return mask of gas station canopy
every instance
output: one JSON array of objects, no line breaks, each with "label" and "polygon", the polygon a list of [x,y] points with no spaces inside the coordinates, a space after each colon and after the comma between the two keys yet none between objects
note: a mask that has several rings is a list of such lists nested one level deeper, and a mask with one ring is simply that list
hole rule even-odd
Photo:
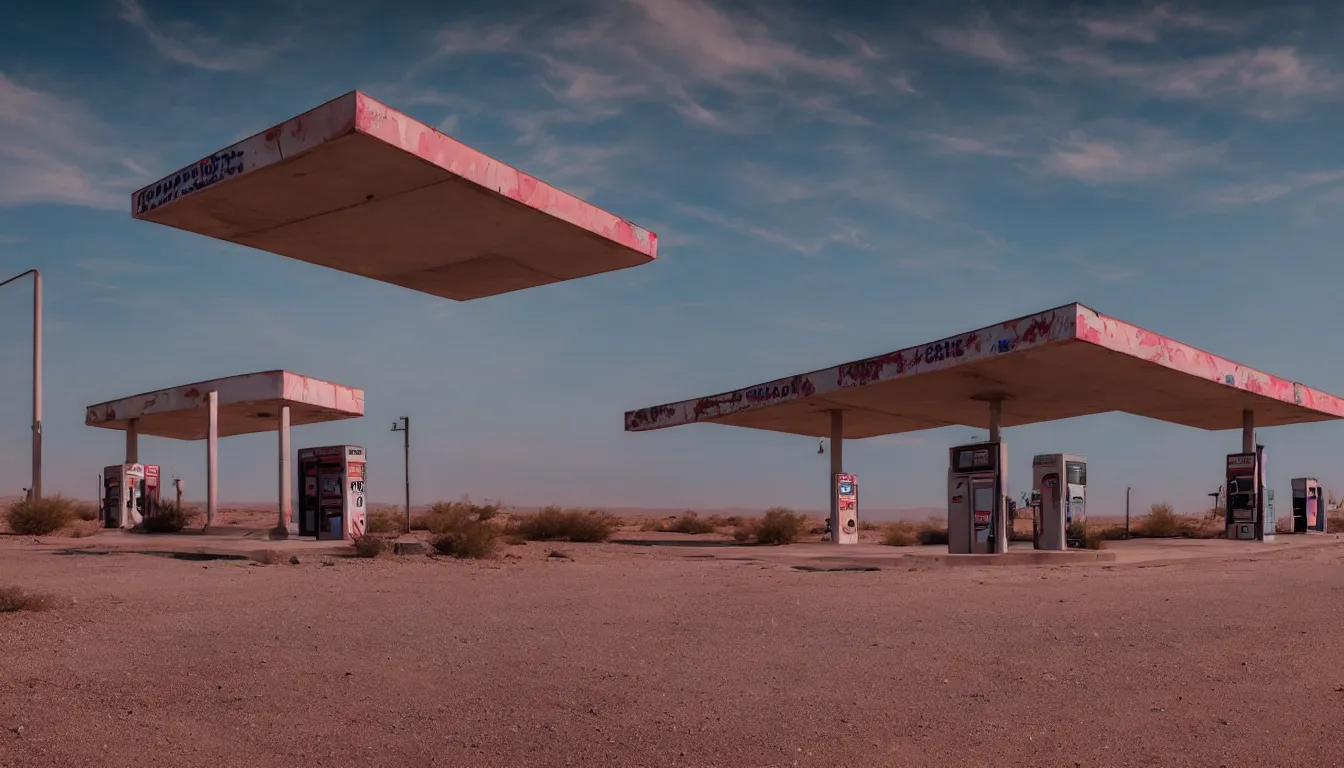
[{"label": "gas station canopy", "polygon": [[453,300],[475,299],[644,264],[657,258],[657,235],[485,155],[355,90],[211,155],[132,194],[132,216]]},{"label": "gas station canopy", "polygon": [[363,417],[364,413],[364,391],[282,370],[276,370],[235,376],[196,383],[119,399],[86,408],[86,425],[124,431],[134,427],[138,434],[186,440],[199,440],[208,438],[209,418],[206,395],[213,390],[218,393],[218,433],[221,437],[277,430],[281,427],[280,414],[283,407],[290,407],[290,425],[294,426]]},{"label": "gas station canopy", "polygon": [[985,402],[1001,402],[1001,426],[1006,427],[1118,411],[1208,430],[1242,429],[1244,411],[1252,411],[1256,427],[1264,427],[1344,418],[1344,402],[1334,396],[1227,360],[1074,303],[986,328],[891,353],[707,397],[626,412],[625,431],[648,431],[698,422],[706,422],[819,437],[830,435],[830,411],[844,411],[843,438],[861,438],[957,425],[989,428],[990,412]]}]

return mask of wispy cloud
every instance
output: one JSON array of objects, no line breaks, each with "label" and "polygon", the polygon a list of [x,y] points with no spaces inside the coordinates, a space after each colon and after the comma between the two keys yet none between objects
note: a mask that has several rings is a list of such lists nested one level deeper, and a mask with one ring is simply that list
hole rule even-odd
[{"label": "wispy cloud", "polygon": [[22,85],[0,73],[0,180],[0,207],[40,203],[55,203],[106,209],[125,208],[127,196],[145,176],[132,170],[140,167],[124,151],[110,144],[108,129],[79,103]]},{"label": "wispy cloud", "polygon": [[1156,43],[1165,30],[1193,30],[1217,33],[1234,33],[1244,29],[1245,23],[1209,14],[1182,10],[1170,4],[1163,3],[1137,10],[1118,14],[1104,15],[1086,15],[1078,21],[1091,37],[1102,40],[1147,43]]},{"label": "wispy cloud", "polygon": [[1300,192],[1312,190],[1344,182],[1344,169],[1337,168],[1314,171],[1280,174],[1263,179],[1226,186],[1213,190],[1209,197],[1211,203],[1216,207],[1238,207],[1272,202]]},{"label": "wispy cloud", "polygon": [[1221,157],[1226,147],[1223,143],[1206,144],[1185,140],[1163,129],[1117,122],[1101,124],[1091,130],[1079,130],[1074,132],[1043,157],[1040,167],[1045,173],[1069,178],[1091,184],[1127,183],[1166,178],[1189,168],[1210,164]]},{"label": "wispy cloud", "polygon": [[[868,119],[848,110],[830,98],[836,85],[856,87],[870,78],[868,64],[880,57],[864,40],[850,33],[836,33],[827,38],[835,50],[823,53],[787,35],[791,31],[802,34],[778,14],[768,19],[741,10],[730,12],[702,0],[631,0],[597,5],[595,13],[569,26],[555,27],[552,19],[529,19],[505,25],[465,21],[447,27],[439,33],[440,55],[505,54],[536,60],[548,91],[559,101],[571,106],[618,105],[633,101],[660,101],[690,123],[726,130],[742,130],[746,124],[760,122],[754,109],[783,92],[787,98],[775,101],[805,117],[862,125]],[[723,105],[716,105],[716,93],[733,96]]]},{"label": "wispy cloud", "polygon": [[950,51],[1003,66],[1014,67],[1027,63],[1030,57],[1022,48],[996,25],[988,16],[982,15],[961,26],[946,26],[933,29],[929,34],[932,39]]},{"label": "wispy cloud", "polygon": [[258,69],[268,62],[278,50],[280,46],[264,46],[232,40],[221,39],[204,33],[193,26],[183,23],[170,23],[168,31],[152,18],[139,0],[119,0],[121,7],[120,18],[140,30],[159,53],[170,60],[186,65],[212,71],[249,71]]},{"label": "wispy cloud", "polygon": [[673,209],[681,216],[698,219],[728,230],[753,237],[788,250],[810,257],[819,255],[832,246],[839,245],[864,250],[869,247],[864,243],[858,230],[852,227],[835,226],[819,234],[795,234],[733,217],[699,206],[676,204]]}]

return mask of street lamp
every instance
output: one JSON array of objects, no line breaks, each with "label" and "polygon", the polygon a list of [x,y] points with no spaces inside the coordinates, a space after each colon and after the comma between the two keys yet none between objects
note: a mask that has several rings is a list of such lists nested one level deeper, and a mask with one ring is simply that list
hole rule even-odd
[{"label": "street lamp", "polygon": [[42,499],[42,280],[40,270],[31,269],[0,282],[0,287],[29,275],[33,275],[33,350],[32,373],[32,408],[31,487],[29,491],[32,499],[36,501]]},{"label": "street lamp", "polygon": [[409,417],[403,416],[400,420],[400,424],[394,421],[392,432],[402,432],[404,436],[405,509],[406,521],[406,531],[409,535],[411,528],[411,511],[409,465]]}]

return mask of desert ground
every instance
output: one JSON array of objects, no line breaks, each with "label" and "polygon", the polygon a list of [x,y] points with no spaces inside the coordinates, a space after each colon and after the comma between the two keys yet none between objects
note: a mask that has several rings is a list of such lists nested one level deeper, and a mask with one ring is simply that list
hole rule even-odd
[{"label": "desert ground", "polygon": [[1132,555],[1159,542],[1109,542],[1122,556],[1117,562],[1058,566],[949,566],[916,557],[891,558],[875,570],[797,570],[782,554],[827,546],[737,547],[720,537],[626,531],[609,544],[534,543],[506,546],[486,561],[420,556],[361,559],[285,541],[298,563],[186,559],[88,549],[99,537],[67,541],[0,535],[0,585],[44,592],[54,599],[47,611],[0,613],[0,766],[861,766],[1213,766],[1344,765],[1336,715],[1344,704],[1344,670],[1334,663],[1344,645],[1344,541],[1327,534],[1307,546],[1187,541],[1157,557]]}]

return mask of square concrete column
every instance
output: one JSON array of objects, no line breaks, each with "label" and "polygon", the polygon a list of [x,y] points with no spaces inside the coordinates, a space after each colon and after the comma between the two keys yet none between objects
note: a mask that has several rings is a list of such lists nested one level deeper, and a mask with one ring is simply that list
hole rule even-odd
[{"label": "square concrete column", "polygon": [[839,543],[839,536],[841,523],[839,511],[839,500],[836,493],[835,482],[836,475],[843,473],[843,410],[831,410],[830,415],[830,475],[828,481],[828,493],[830,497],[830,517],[831,543]]},{"label": "square concrete column", "polygon": [[125,434],[125,464],[134,464],[139,463],[138,452],[138,419],[130,419]]},{"label": "square concrete column", "polygon": [[1249,409],[1245,409],[1242,414],[1243,418],[1242,453],[1253,453],[1256,449],[1254,430],[1254,412]]},{"label": "square concrete column", "polygon": [[292,501],[292,479],[290,469],[290,406],[283,406],[280,411],[279,436],[279,518],[278,526],[290,530],[293,526]]},{"label": "square concrete column", "polygon": [[217,511],[217,501],[218,479],[217,471],[218,459],[218,393],[212,390],[206,394],[207,402],[208,423],[207,438],[207,512],[206,527],[210,526],[213,522]]},{"label": "square concrete column", "polygon": [[1001,421],[1002,401],[998,399],[994,399],[989,402],[990,409],[989,438],[990,442],[998,442],[1001,438]]}]

